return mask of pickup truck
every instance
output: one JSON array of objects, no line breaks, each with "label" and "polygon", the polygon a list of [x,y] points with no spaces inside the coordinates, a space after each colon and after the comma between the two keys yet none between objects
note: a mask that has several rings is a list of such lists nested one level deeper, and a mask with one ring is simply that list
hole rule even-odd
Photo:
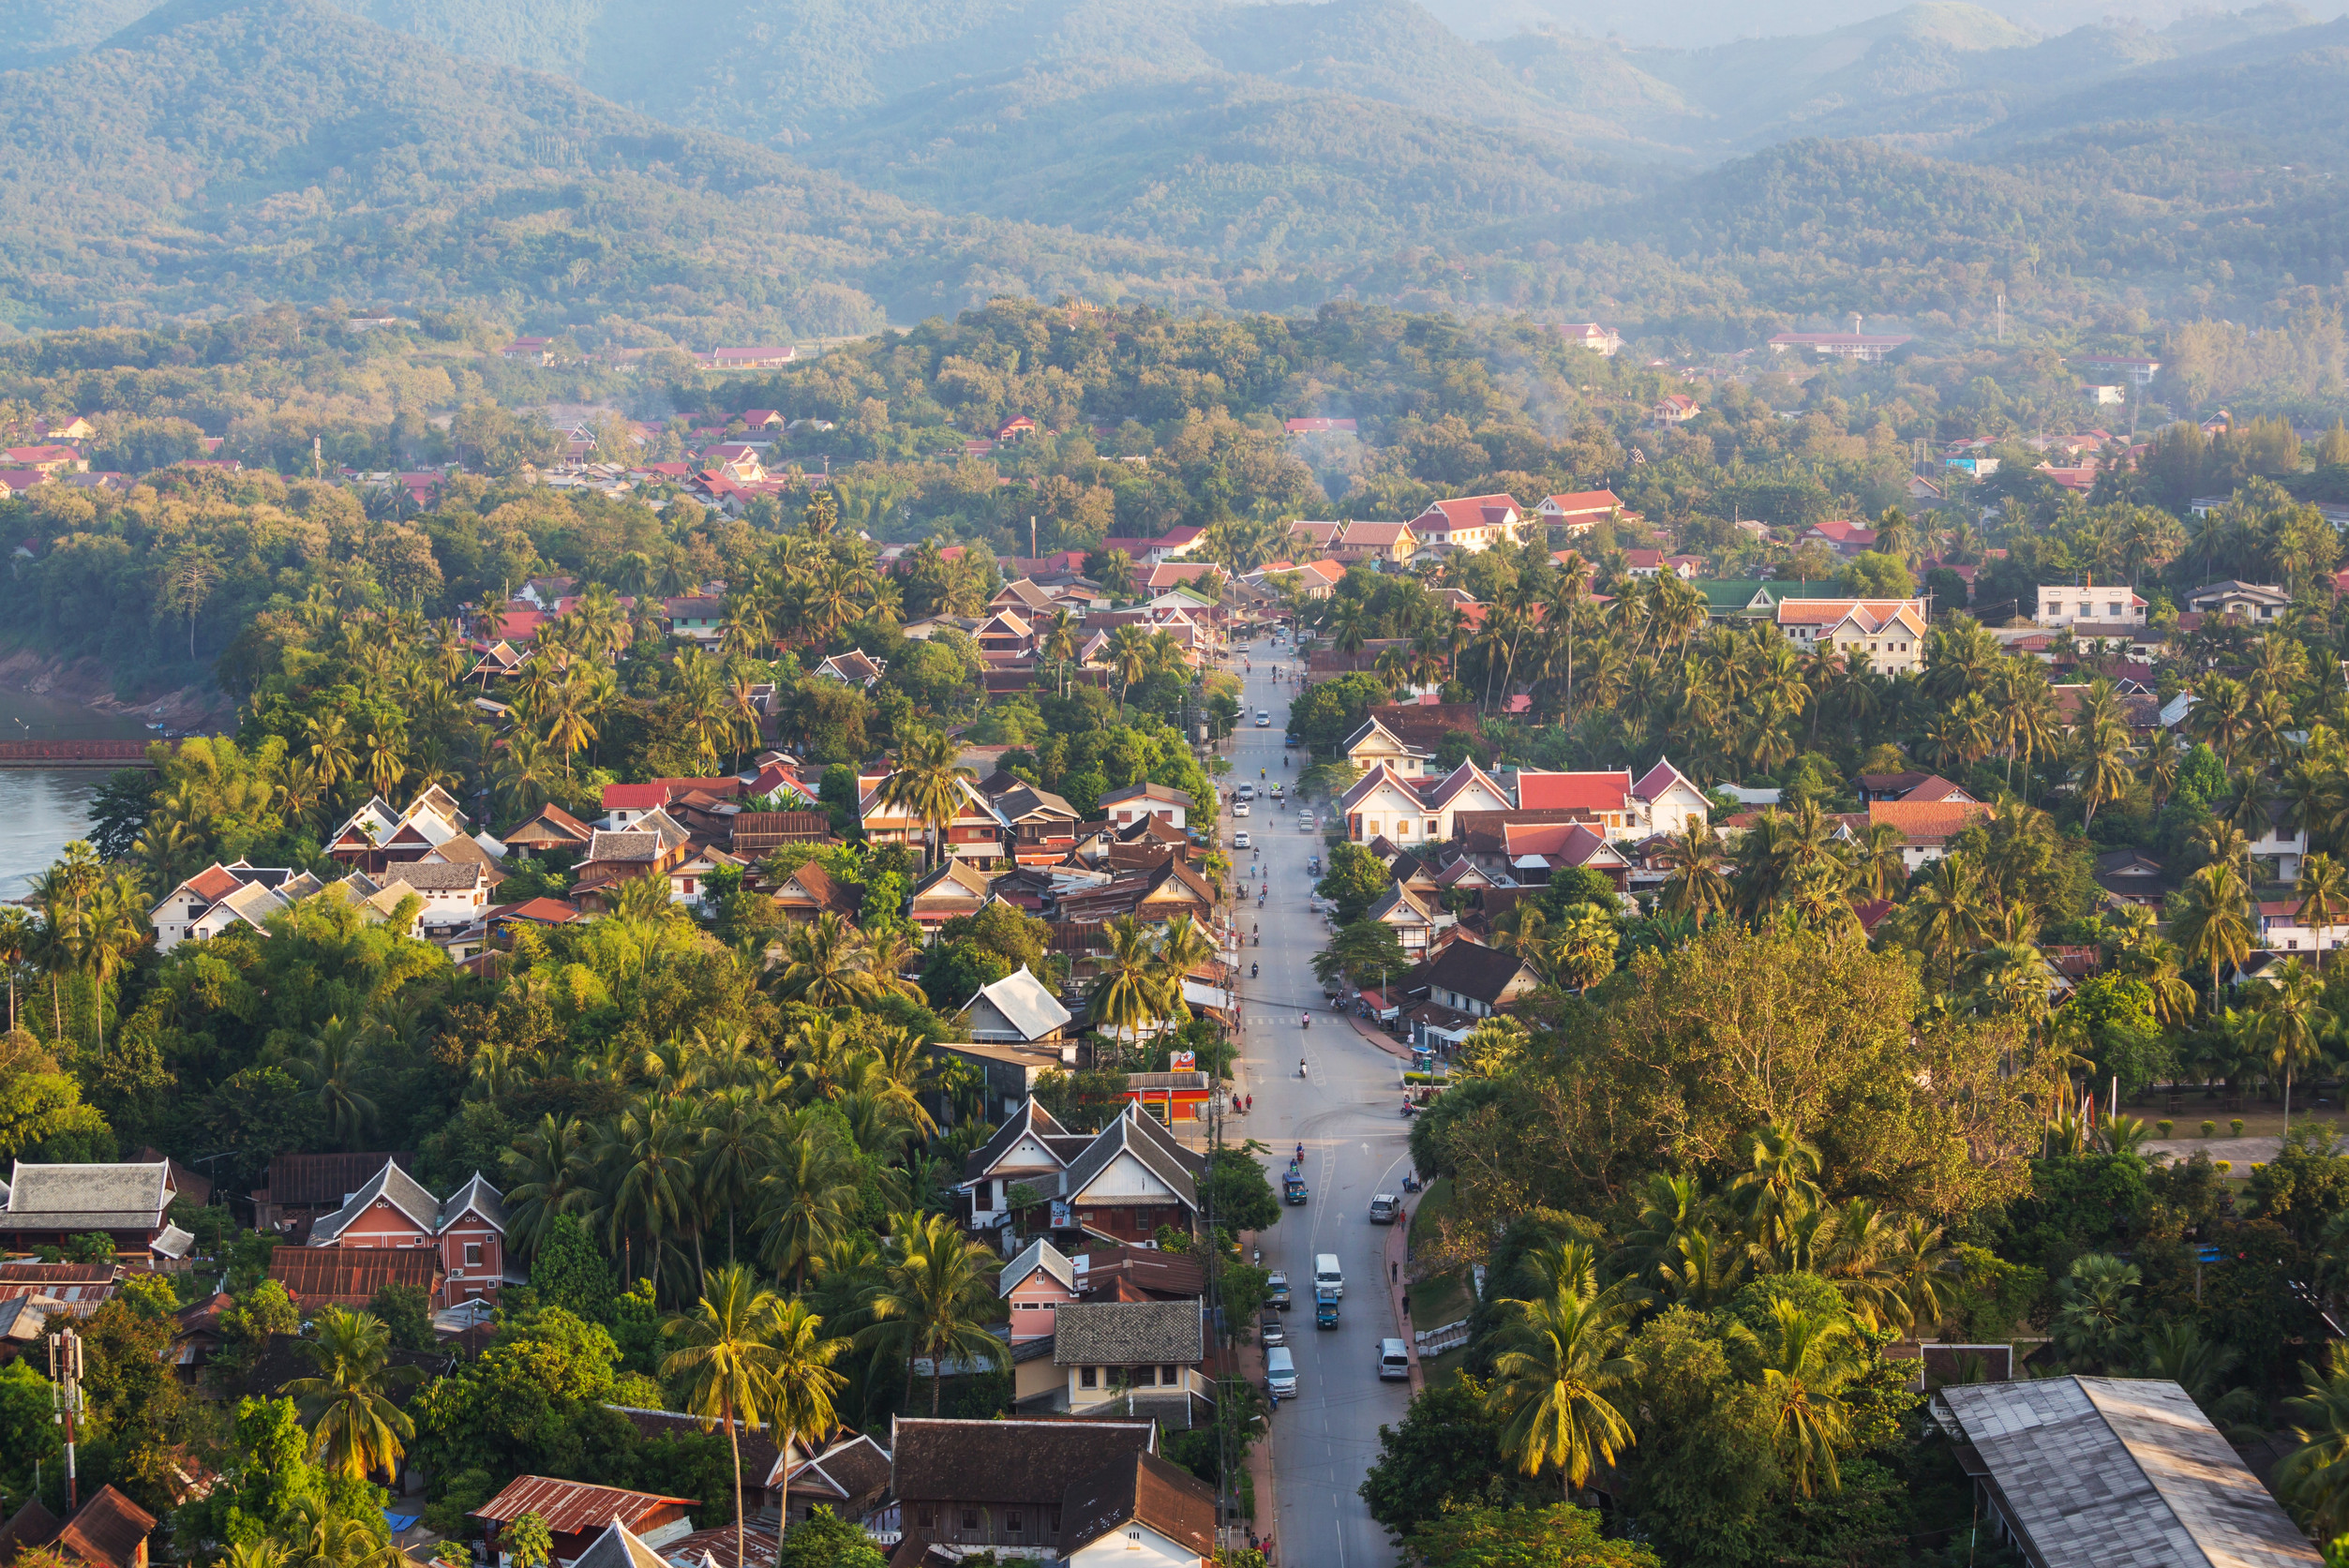
[{"label": "pickup truck", "polygon": [[1292,1306],[1292,1294],[1290,1283],[1285,1272],[1274,1271],[1267,1276],[1265,1301],[1268,1306],[1284,1311]]},{"label": "pickup truck", "polygon": [[1267,1307],[1260,1317],[1260,1341],[1265,1348],[1285,1344],[1285,1331],[1284,1321],[1278,1309]]},{"label": "pickup truck", "polygon": [[1316,1304],[1315,1317],[1317,1329],[1334,1329],[1339,1326],[1339,1313],[1338,1293],[1334,1288],[1321,1287],[1315,1291]]}]

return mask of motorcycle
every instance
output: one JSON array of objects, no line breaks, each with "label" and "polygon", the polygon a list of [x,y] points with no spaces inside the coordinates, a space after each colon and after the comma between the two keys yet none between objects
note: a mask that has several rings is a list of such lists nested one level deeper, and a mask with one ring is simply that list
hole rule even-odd
[{"label": "motorcycle", "polygon": [[1414,1117],[1418,1113],[1418,1108],[1407,1099],[1402,1103],[1400,1114],[1405,1119]]},{"label": "motorcycle", "polygon": [[1408,1172],[1402,1181],[1403,1190],[1408,1193],[1415,1193],[1421,1191],[1423,1185],[1414,1172]]},{"label": "motorcycle", "polygon": [[1250,971],[1250,979],[1258,978],[1259,966],[1256,963],[1251,963]]},{"label": "motorcycle", "polygon": [[1309,1013],[1300,1015],[1302,1022],[1301,1026],[1309,1030],[1310,1019]]}]

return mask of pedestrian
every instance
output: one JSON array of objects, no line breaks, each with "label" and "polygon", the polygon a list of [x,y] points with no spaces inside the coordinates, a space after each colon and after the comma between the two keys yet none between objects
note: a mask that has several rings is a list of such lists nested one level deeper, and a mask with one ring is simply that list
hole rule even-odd
[{"label": "pedestrian", "polygon": [[1404,1292],[1401,1297],[1402,1314],[1407,1320],[1410,1316],[1410,1307],[1408,1292]]},{"label": "pedestrian", "polygon": [[1390,1262],[1391,1282],[1399,1282],[1399,1262]]}]

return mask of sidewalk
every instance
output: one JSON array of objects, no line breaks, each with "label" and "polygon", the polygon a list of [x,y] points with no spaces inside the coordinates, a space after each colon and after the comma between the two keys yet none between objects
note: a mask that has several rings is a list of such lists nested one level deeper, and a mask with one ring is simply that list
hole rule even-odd
[{"label": "sidewalk", "polygon": [[1412,1323],[1405,1308],[1405,1295],[1410,1285],[1409,1235],[1410,1212],[1407,1206],[1399,1210],[1385,1240],[1384,1257],[1389,1268],[1389,1304],[1409,1360],[1411,1392],[1415,1396],[1425,1391],[1425,1382]]}]

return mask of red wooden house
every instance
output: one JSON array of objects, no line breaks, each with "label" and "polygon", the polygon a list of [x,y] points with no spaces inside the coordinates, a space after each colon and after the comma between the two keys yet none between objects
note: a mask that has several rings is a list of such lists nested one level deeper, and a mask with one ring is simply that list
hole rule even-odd
[{"label": "red wooden house", "polygon": [[308,1247],[353,1249],[434,1249],[441,1272],[434,1292],[434,1307],[445,1307],[480,1298],[495,1303],[504,1276],[504,1216],[500,1194],[478,1172],[444,1202],[390,1159],[337,1209],[312,1223]]}]

